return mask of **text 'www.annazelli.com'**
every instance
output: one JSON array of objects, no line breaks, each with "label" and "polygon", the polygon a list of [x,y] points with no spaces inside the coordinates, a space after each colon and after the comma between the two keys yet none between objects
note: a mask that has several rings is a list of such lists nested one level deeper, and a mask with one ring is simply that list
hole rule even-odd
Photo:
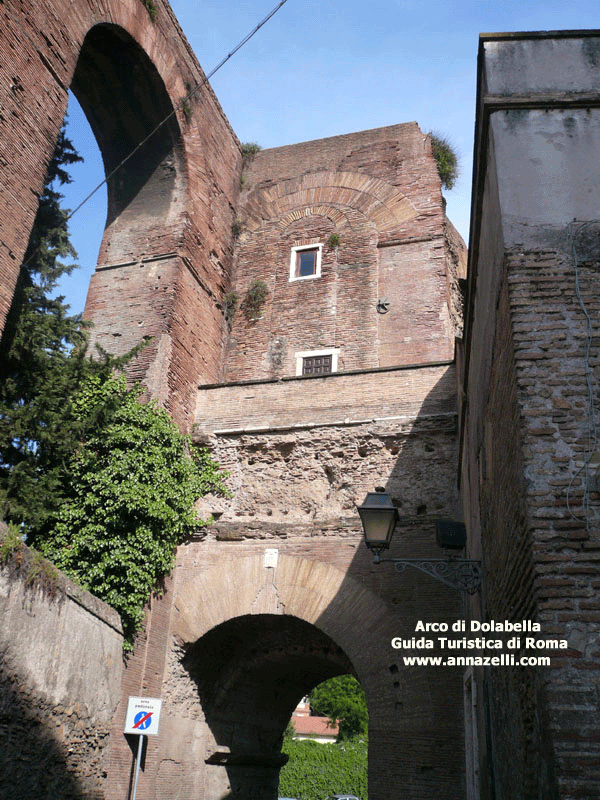
[{"label": "text 'www.annazelli.com'", "polygon": [[[550,666],[550,655],[525,655],[522,651],[541,650],[551,651],[553,655],[567,654],[569,646],[567,638],[548,638],[543,636],[540,623],[527,619],[519,621],[506,620],[500,621],[486,621],[457,619],[453,623],[417,620],[413,634],[406,637],[396,636],[391,639],[392,649],[405,651],[424,650],[461,651],[476,650],[479,654],[442,655],[408,654],[402,656],[404,666],[492,667],[497,666]],[[489,655],[482,653],[496,651]]]},{"label": "text 'www.annazelli.com'", "polygon": [[465,667],[490,666],[550,666],[550,656],[526,656],[516,657],[511,653],[504,653],[495,656],[450,656],[446,657],[436,656],[403,656],[403,662],[405,666],[461,666]]}]

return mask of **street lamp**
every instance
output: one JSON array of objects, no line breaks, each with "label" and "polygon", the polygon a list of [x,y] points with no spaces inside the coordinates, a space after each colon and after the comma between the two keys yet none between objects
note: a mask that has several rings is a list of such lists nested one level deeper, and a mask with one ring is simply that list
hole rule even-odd
[{"label": "street lamp", "polygon": [[[481,561],[451,558],[445,559],[381,559],[381,552],[389,548],[394,531],[399,518],[398,509],[394,506],[391,498],[382,487],[376,487],[375,493],[369,492],[361,506],[356,507],[362,522],[366,545],[373,553],[373,560],[377,565],[383,561],[393,563],[396,571],[401,572],[410,566],[457,590],[475,593],[481,586]],[[450,536],[444,532],[444,524],[438,526],[437,542],[447,547],[464,547],[464,537],[456,534],[457,523],[452,523]]]}]

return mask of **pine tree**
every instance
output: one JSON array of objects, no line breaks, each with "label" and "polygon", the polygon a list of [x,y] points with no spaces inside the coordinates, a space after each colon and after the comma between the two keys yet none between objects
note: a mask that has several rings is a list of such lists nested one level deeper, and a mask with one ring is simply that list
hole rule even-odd
[{"label": "pine tree", "polygon": [[64,259],[76,259],[76,253],[69,240],[66,211],[60,205],[63,196],[55,187],[72,181],[65,167],[82,160],[67,137],[63,126],[50,164],[0,347],[0,513],[5,519],[41,528],[49,512],[48,501],[56,492],[59,501],[61,464],[73,446],[72,431],[65,430],[64,407],[71,386],[85,367],[85,327],[79,316],[71,316],[62,296],[52,297],[61,276],[70,273],[76,264],[65,263]]}]

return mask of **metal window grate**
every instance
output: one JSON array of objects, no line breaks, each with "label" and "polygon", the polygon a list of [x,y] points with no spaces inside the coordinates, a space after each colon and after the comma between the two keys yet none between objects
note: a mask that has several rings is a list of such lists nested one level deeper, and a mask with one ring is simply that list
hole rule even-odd
[{"label": "metal window grate", "polygon": [[302,375],[309,375],[330,374],[332,371],[332,354],[327,355],[304,357],[303,362]]}]

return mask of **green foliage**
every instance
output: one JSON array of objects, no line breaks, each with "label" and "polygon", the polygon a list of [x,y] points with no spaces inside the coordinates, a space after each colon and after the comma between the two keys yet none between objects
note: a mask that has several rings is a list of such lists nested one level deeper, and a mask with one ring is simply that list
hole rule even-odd
[{"label": "green foliage", "polygon": [[183,97],[180,101],[180,107],[185,117],[187,122],[189,122],[192,116],[193,110],[191,104],[187,98]]},{"label": "green foliage", "polygon": [[267,298],[269,293],[267,284],[262,279],[255,279],[251,284],[248,289],[241,305],[241,309],[247,320],[254,320],[260,317],[262,308]]},{"label": "green foliage", "polygon": [[41,590],[47,597],[54,597],[60,584],[60,574],[54,566],[43,558],[39,552],[31,548],[25,546],[22,535],[13,524],[4,530],[0,531],[0,564],[7,566],[11,574],[20,576],[24,579],[25,587],[32,590]]},{"label": "green foliage", "polygon": [[340,239],[338,234],[334,233],[332,234],[331,234],[327,241],[327,246],[328,244],[329,249],[334,249],[340,245]]},{"label": "green foliage", "polygon": [[226,322],[230,331],[232,328],[235,314],[239,301],[239,296],[233,289],[223,295],[222,301],[223,305],[223,311]]},{"label": "green foliage", "polygon": [[247,177],[245,171],[246,167],[251,163],[256,155],[262,148],[260,145],[254,142],[241,143],[242,163],[242,173],[240,179],[240,188],[243,188],[246,182]]},{"label": "green foliage", "polygon": [[233,239],[237,240],[241,234],[243,230],[244,226],[242,221],[238,219],[235,219],[232,224],[231,228]]},{"label": "green foliage", "polygon": [[255,156],[262,148],[260,145],[254,142],[250,142],[246,143],[241,143],[241,150],[242,156],[245,162],[251,161]]},{"label": "green foliage", "polygon": [[[225,492],[216,464],[204,450],[194,451],[188,438],[181,434],[166,412],[153,401],[143,404],[138,401],[139,390],[128,390],[124,376],[91,375],[71,400],[72,413],[88,430],[69,467],[69,486],[63,492],[66,496],[57,511],[54,526],[42,536],[32,531],[31,542],[56,566],[91,592],[107,602],[120,613],[129,642],[143,618],[143,609],[150,593],[172,569],[176,546],[202,525],[194,509],[194,500],[210,491]],[[101,424],[89,426],[89,420],[101,420]]]},{"label": "green foliage", "polygon": [[60,207],[61,194],[54,187],[71,181],[64,166],[81,160],[62,129],[52,158],[0,347],[0,517],[26,526],[43,527],[49,498],[58,503],[63,467],[73,447],[74,430],[64,422],[65,401],[72,388],[89,369],[103,369],[103,363],[91,366],[85,356],[86,332],[79,316],[70,316],[63,297],[51,297],[61,276],[71,271],[74,265],[62,261],[77,256],[69,241],[65,210]]},{"label": "green foliage", "polygon": [[286,728],[283,735],[284,740],[293,739],[296,734],[295,726],[294,725],[292,719],[290,719]]},{"label": "green foliage", "polygon": [[9,525],[7,528],[0,531],[0,564],[7,564],[10,559],[20,560],[22,553],[25,549],[22,536],[14,525]]},{"label": "green foliage", "polygon": [[297,741],[285,739],[282,751],[289,755],[289,762],[280,770],[279,795],[304,800],[324,800],[331,794],[345,792],[353,794],[362,800],[367,800],[367,742],[358,740],[337,744],[323,744],[308,740]]},{"label": "green foliage", "polygon": [[153,23],[157,17],[157,9],[154,0],[143,0],[146,9]]},{"label": "green foliage", "polygon": [[341,675],[333,678],[320,684],[311,691],[309,697],[312,710],[317,714],[338,721],[339,727],[338,741],[346,740],[356,736],[366,736],[368,729],[368,713],[365,695],[360,683],[351,675]]},{"label": "green foliage", "polygon": [[434,132],[429,132],[433,154],[436,162],[439,176],[445,189],[451,190],[454,186],[459,174],[458,156],[447,138]]}]

